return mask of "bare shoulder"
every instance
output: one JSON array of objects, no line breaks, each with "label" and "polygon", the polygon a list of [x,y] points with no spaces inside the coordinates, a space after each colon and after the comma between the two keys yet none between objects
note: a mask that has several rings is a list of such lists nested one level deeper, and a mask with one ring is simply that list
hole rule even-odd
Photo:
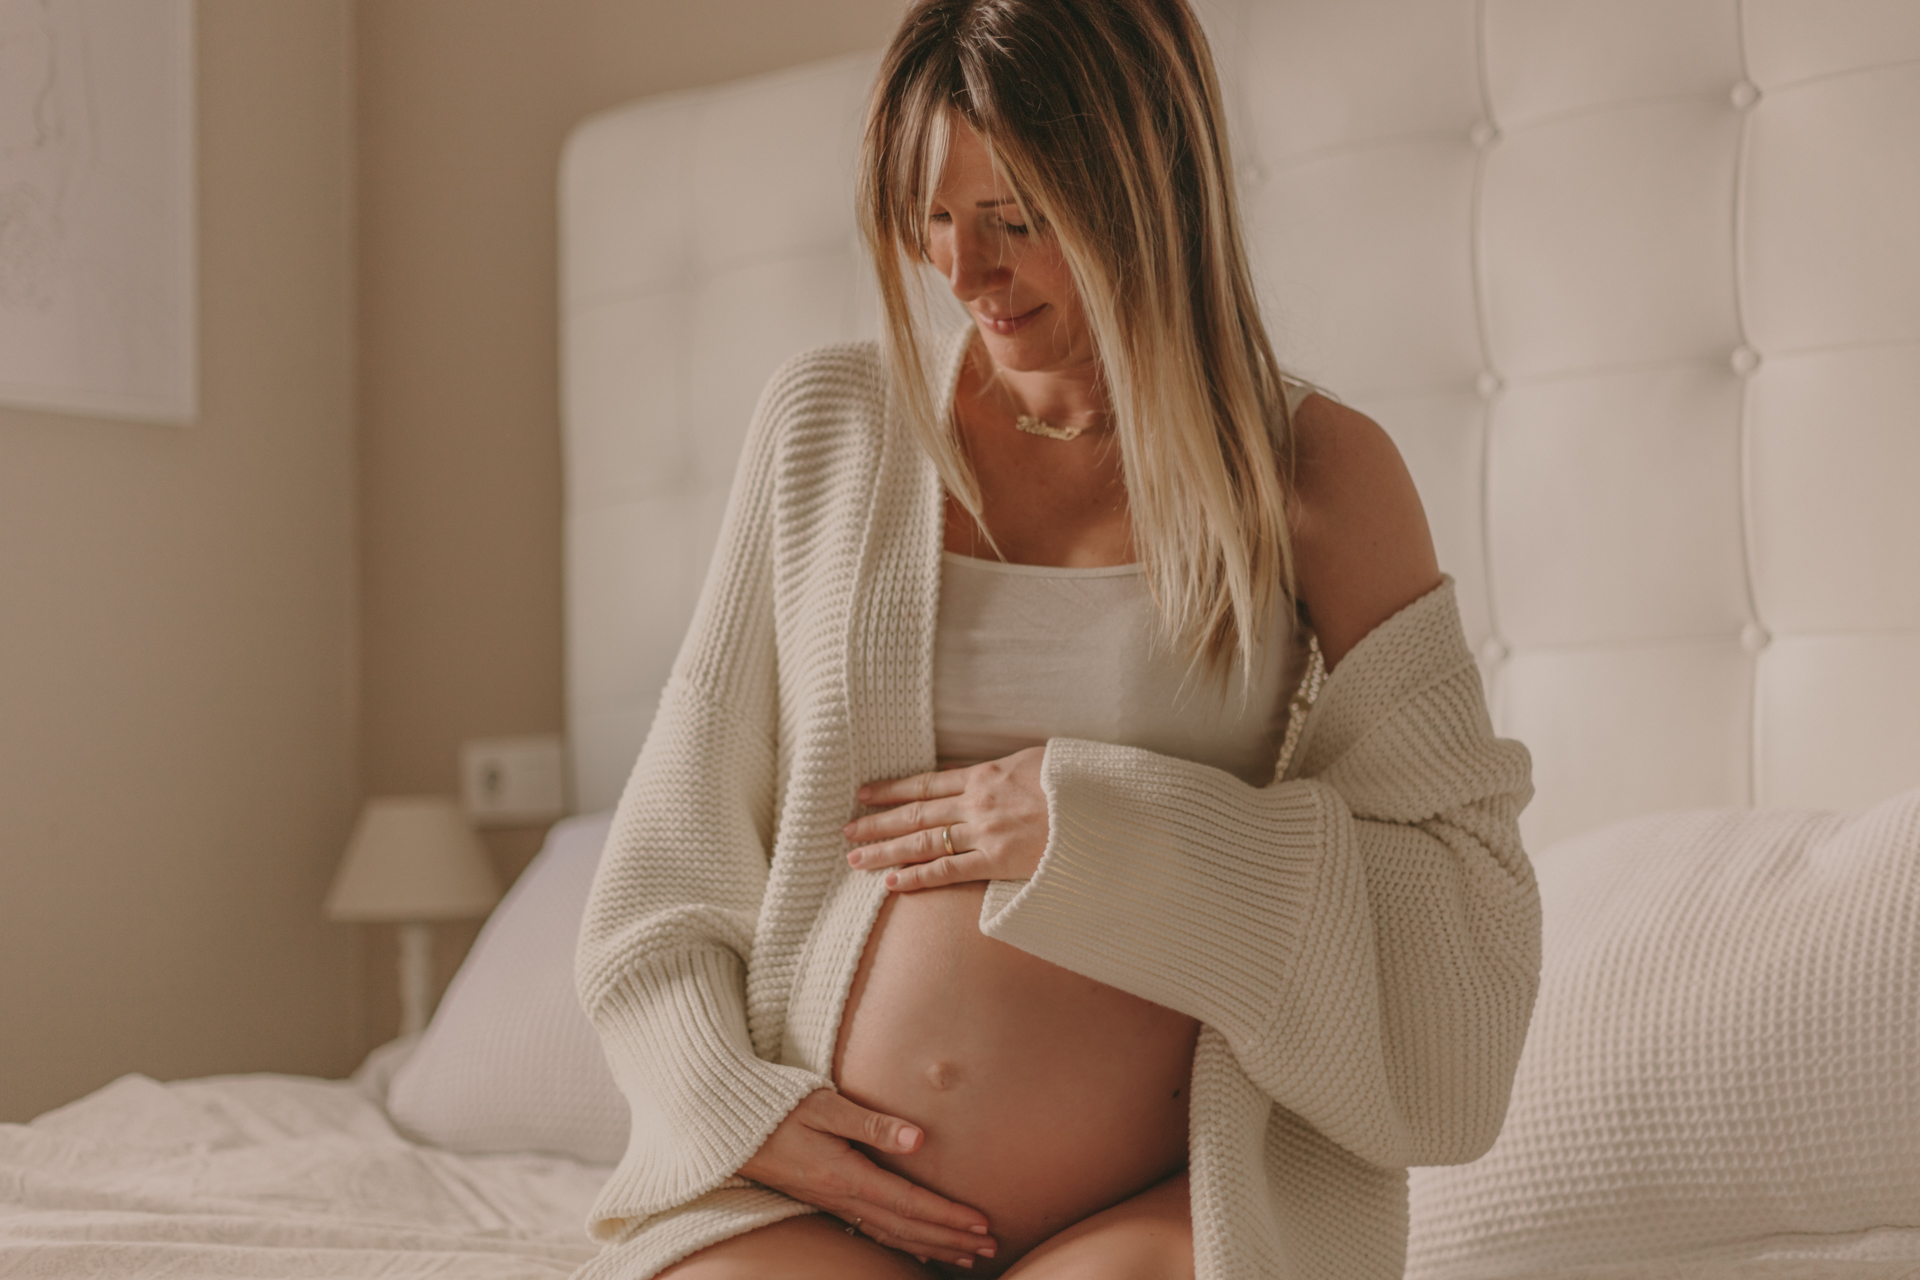
[{"label": "bare shoulder", "polygon": [[1320,394],[1307,397],[1295,415],[1294,506],[1291,523],[1299,592],[1330,668],[1377,626],[1438,585],[1441,577],[1424,509],[1405,462],[1387,432],[1367,416]]}]

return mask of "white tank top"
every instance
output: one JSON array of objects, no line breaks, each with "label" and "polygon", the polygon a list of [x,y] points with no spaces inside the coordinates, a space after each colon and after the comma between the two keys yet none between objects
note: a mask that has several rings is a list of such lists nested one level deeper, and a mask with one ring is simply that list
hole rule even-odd
[{"label": "white tank top", "polygon": [[[1009,564],[944,552],[934,657],[935,752],[944,767],[994,759],[1060,736],[1132,746],[1220,768],[1257,787],[1270,783],[1285,734],[1288,709],[1308,656],[1284,610],[1271,620],[1266,646],[1250,683],[1236,666],[1230,680],[1224,682],[1175,652],[1163,631],[1139,564],[1083,569]],[[1314,389],[1287,379],[1282,386],[1291,413]]]},{"label": "white tank top", "polygon": [[1288,704],[1302,668],[1285,612],[1276,617],[1250,686],[1237,667],[1229,681],[1222,681],[1177,653],[1166,638],[1139,565],[1080,569],[1005,564],[946,552],[944,556],[934,655],[935,750],[944,768],[994,758],[1062,736],[1137,747],[1220,768],[1255,786],[1270,783],[1285,732]]}]

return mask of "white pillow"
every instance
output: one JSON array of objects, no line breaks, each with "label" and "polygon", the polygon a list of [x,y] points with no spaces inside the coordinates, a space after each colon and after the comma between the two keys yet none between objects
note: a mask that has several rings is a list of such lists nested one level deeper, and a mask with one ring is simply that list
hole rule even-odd
[{"label": "white pillow", "polygon": [[1408,1280],[1448,1280],[1734,1253],[1857,1256],[1894,1246],[1920,1258],[1920,797],[1912,791],[1856,816],[1781,811],[1693,812],[1639,819],[1565,842],[1536,859],[1545,917],[1544,979],[1504,1130],[1490,1153],[1471,1165],[1414,1171]]},{"label": "white pillow", "polygon": [[630,1112],[606,1065],[597,1033],[578,1005],[573,976],[576,939],[593,876],[613,817],[607,812],[562,821],[549,833],[543,849],[488,920],[412,1055],[393,1077],[386,1105],[397,1127],[418,1140],[464,1153],[545,1152],[593,1163],[614,1164],[625,1152]]}]

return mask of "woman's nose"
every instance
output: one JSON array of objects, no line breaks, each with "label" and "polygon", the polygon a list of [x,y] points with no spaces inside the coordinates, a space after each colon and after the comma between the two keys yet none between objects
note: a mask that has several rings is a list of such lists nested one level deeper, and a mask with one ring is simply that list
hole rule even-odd
[{"label": "woman's nose", "polygon": [[988,244],[983,236],[960,234],[955,237],[952,260],[947,273],[951,291],[961,302],[969,301],[1004,284],[1010,272],[1001,257],[1000,246]]}]

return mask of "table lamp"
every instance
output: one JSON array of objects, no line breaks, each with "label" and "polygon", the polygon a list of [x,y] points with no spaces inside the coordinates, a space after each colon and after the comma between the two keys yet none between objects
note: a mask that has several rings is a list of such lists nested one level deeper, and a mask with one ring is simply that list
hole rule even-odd
[{"label": "table lamp", "polygon": [[325,903],[326,916],[336,921],[397,923],[400,927],[400,983],[403,1035],[420,1031],[425,1026],[431,995],[431,922],[486,915],[501,897],[500,885],[480,841],[451,797],[417,796],[368,799],[363,809]]}]

